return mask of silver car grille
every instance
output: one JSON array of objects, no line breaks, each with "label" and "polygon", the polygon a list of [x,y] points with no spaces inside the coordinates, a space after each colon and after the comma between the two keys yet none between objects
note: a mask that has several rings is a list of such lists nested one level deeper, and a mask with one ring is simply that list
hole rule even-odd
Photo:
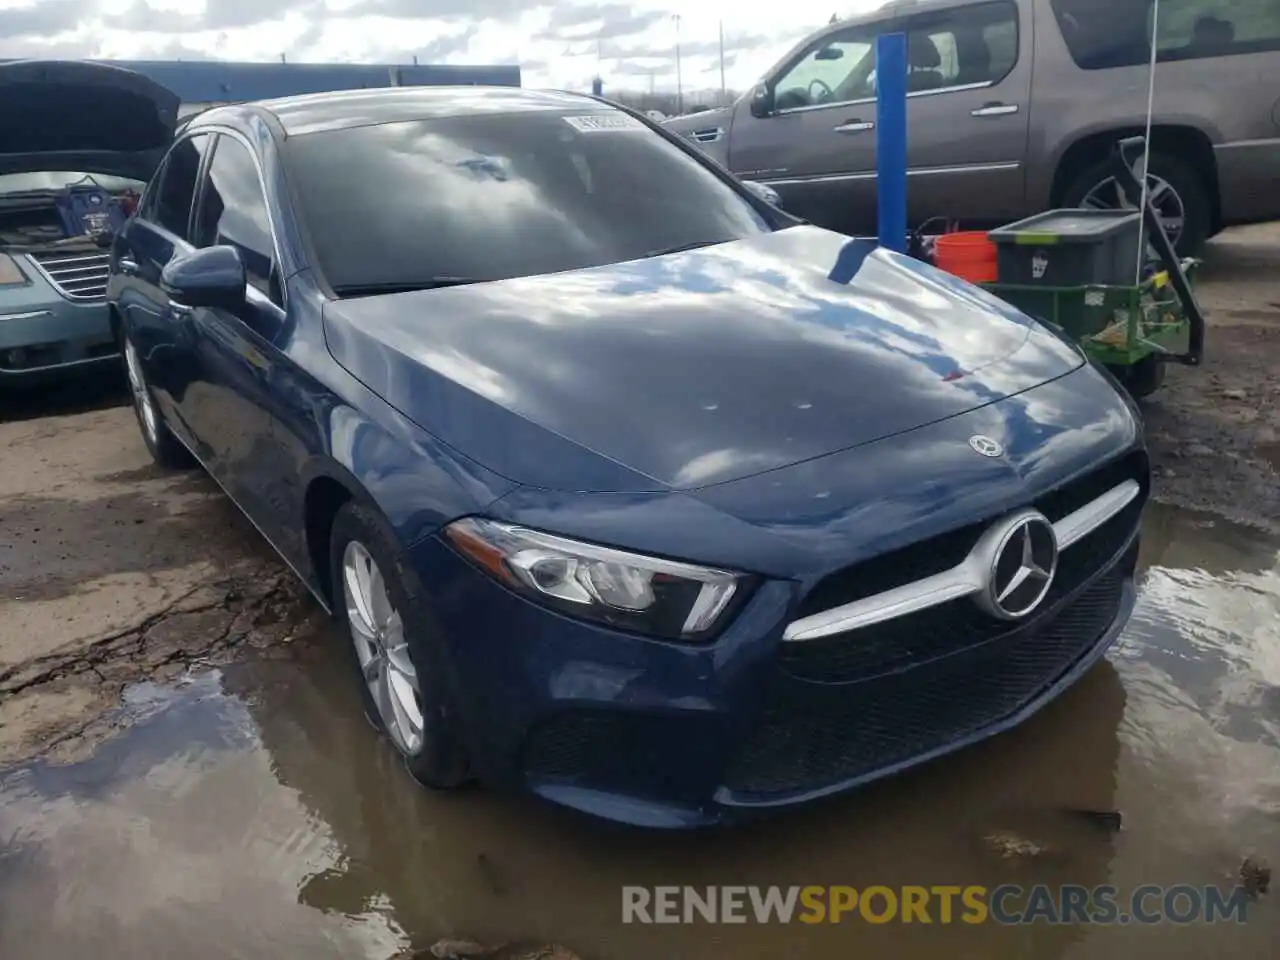
[{"label": "silver car grille", "polygon": [[109,270],[109,253],[69,252],[30,253],[30,258],[43,276],[62,296],[71,301],[84,303],[104,301]]}]

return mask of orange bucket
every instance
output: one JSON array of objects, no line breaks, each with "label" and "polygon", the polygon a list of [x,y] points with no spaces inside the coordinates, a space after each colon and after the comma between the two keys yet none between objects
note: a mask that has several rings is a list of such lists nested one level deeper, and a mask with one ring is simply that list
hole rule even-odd
[{"label": "orange bucket", "polygon": [[972,283],[993,283],[998,280],[997,247],[982,230],[944,234],[936,238],[934,250],[935,262],[939,268]]}]

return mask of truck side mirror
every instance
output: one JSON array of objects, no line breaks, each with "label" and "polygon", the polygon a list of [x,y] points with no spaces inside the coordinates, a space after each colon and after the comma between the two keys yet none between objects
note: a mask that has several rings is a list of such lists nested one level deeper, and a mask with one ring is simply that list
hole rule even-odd
[{"label": "truck side mirror", "polygon": [[773,91],[769,84],[761,82],[753,89],[750,104],[750,112],[753,117],[762,118],[770,116],[774,109],[774,96]]}]

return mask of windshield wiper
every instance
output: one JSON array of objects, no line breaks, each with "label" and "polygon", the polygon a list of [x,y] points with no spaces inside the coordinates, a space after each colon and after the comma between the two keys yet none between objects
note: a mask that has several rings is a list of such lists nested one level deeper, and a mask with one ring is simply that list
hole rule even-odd
[{"label": "windshield wiper", "polygon": [[649,258],[672,254],[714,245],[728,241],[720,240],[698,240],[648,251],[643,256],[643,258]]},{"label": "windshield wiper", "polygon": [[436,276],[421,281],[405,282],[381,282],[362,284],[339,285],[333,288],[334,293],[341,297],[358,297],[437,289],[446,287],[461,286],[481,282],[473,278],[450,276]]}]

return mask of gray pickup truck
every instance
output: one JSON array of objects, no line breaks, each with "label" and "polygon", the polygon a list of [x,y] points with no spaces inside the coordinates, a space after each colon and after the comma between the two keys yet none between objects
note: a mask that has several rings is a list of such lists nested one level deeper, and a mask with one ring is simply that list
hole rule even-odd
[{"label": "gray pickup truck", "polygon": [[[902,0],[827,27],[792,48],[742,99],[727,108],[666,120],[666,127],[693,140],[740,178],[771,185],[791,214],[850,234],[874,234],[876,221],[876,36],[904,31],[908,38],[908,204],[911,223],[944,216],[975,226],[997,225],[1058,206],[1112,207],[1125,202],[1105,165],[1113,142],[1145,131],[1153,12],[1152,0]],[[1161,0],[1155,30],[1158,61],[1149,172],[1152,198],[1179,253],[1195,253],[1209,237],[1228,225],[1280,218],[1280,12],[1277,0]]]}]

